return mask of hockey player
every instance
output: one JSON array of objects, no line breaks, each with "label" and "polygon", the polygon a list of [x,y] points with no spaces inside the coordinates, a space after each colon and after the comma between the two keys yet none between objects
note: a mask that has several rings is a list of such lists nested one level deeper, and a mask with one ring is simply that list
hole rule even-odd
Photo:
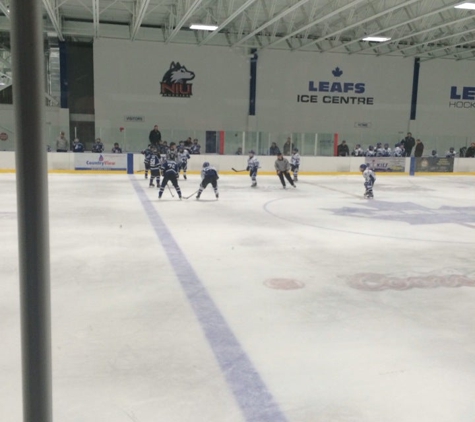
[{"label": "hockey player", "polygon": [[168,160],[168,157],[172,155],[176,157],[177,157],[177,153],[176,144],[175,142],[171,142],[169,145],[168,149],[166,153],[166,157]]},{"label": "hockey player", "polygon": [[149,178],[148,177],[148,172],[150,169],[150,158],[152,154],[151,147],[151,145],[149,144],[146,149],[141,152],[144,156],[145,175],[145,179]]},{"label": "hockey player", "polygon": [[357,144],[351,154],[353,156],[359,157],[360,156],[364,156],[364,152],[361,147],[360,144]]},{"label": "hockey player", "polygon": [[72,151],[75,153],[83,153],[85,150],[84,145],[80,142],[78,138],[75,138],[73,142],[73,146]]},{"label": "hockey player", "polygon": [[277,156],[277,160],[275,162],[275,166],[276,172],[282,184],[284,189],[286,189],[286,184],[284,178],[285,177],[291,185],[295,188],[296,186],[290,175],[289,170],[291,169],[291,165],[287,159],[283,157],[282,153],[279,152]]},{"label": "hockey player", "polygon": [[291,170],[293,174],[293,181],[296,182],[298,181],[298,175],[300,163],[300,157],[298,148],[293,148],[293,155],[291,156],[290,165]]},{"label": "hockey player", "polygon": [[365,192],[364,197],[367,198],[373,198],[373,186],[375,182],[376,178],[375,174],[371,168],[366,164],[361,164],[360,166],[360,170],[365,180],[364,184],[365,188]]},{"label": "hockey player", "polygon": [[436,150],[432,150],[431,155],[432,158],[438,158],[438,155]]},{"label": "hockey player", "polygon": [[376,146],[375,152],[376,150],[376,156],[380,157],[384,156],[382,143],[380,142],[378,142]]},{"label": "hockey player", "polygon": [[256,187],[257,185],[257,174],[259,166],[259,162],[253,150],[252,150],[250,151],[249,152],[249,156],[246,170],[248,170],[252,181],[251,187]]},{"label": "hockey player", "polygon": [[376,152],[373,146],[371,144],[365,152],[365,156],[368,157],[372,157],[376,156]]},{"label": "hockey player", "polygon": [[457,153],[454,148],[455,147],[450,147],[449,151],[446,152],[446,158],[455,158]]},{"label": "hockey player", "polygon": [[219,195],[217,181],[219,178],[218,173],[215,167],[210,166],[210,162],[204,162],[202,167],[201,176],[202,180],[200,184],[198,192],[195,199],[199,200],[202,192],[207,186],[207,185],[211,183],[215,193],[216,198],[218,199]]},{"label": "hockey player", "polygon": [[183,176],[186,181],[187,179],[187,174],[186,176],[187,168],[187,162],[189,158],[190,160],[190,155],[188,151],[183,146],[179,146],[178,151],[178,161],[180,169],[180,173],[182,169],[183,171]]},{"label": "hockey player", "polygon": [[95,141],[95,142],[92,147],[92,152],[95,153],[101,153],[104,151],[104,147],[103,143],[102,143],[100,138],[97,138]]},{"label": "hockey player", "polygon": [[157,189],[160,185],[160,175],[161,159],[157,147],[153,146],[151,148],[151,153],[149,162],[150,172],[150,180],[149,187],[154,187],[154,181],[156,178],[157,185]]},{"label": "hockey player", "polygon": [[120,153],[120,154],[122,153],[122,149],[120,148],[119,143],[114,143],[114,146],[111,151],[113,153]]},{"label": "hockey player", "polygon": [[390,157],[391,155],[391,148],[390,148],[388,143],[386,143],[385,142],[384,147],[382,150],[382,156],[385,157]]},{"label": "hockey player", "polygon": [[394,152],[394,157],[404,157],[405,155],[405,151],[403,147],[400,143],[398,143],[395,145]]},{"label": "hockey player", "polygon": [[181,201],[182,197],[181,190],[178,184],[177,179],[179,172],[179,167],[175,160],[176,160],[175,154],[168,153],[168,159],[162,162],[161,166],[163,171],[163,178],[161,183],[159,192],[158,197],[160,199],[167,184],[170,181],[175,188],[179,198]]}]

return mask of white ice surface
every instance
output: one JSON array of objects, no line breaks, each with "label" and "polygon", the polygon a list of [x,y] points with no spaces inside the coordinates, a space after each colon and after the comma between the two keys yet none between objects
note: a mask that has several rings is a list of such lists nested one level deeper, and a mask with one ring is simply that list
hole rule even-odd
[{"label": "white ice surface", "polygon": [[[259,188],[251,190],[248,176],[221,176],[220,199],[216,202],[210,185],[200,201],[172,198],[167,190],[159,203],[156,193],[141,176],[135,176],[213,300],[289,422],[475,422],[475,178],[465,177],[378,177],[374,201],[364,201],[361,176],[302,177],[297,189],[282,189],[276,176],[258,177]],[[49,175],[53,353],[54,421],[64,422],[248,422],[243,415],[128,175]],[[14,174],[0,174],[1,291],[0,298],[0,422],[22,421],[17,233]],[[277,278],[293,279],[305,285],[299,290],[270,289],[264,282]],[[355,288],[355,274],[371,273],[375,285],[383,285],[384,291]],[[199,176],[189,176],[188,181],[180,181],[185,197],[198,188]],[[412,277],[405,289],[384,282],[389,276],[400,281]],[[381,204],[389,204],[394,220],[381,220]],[[450,287],[450,274],[468,281],[466,286]],[[394,219],[415,214],[416,225]],[[420,205],[421,211],[406,209],[404,202]],[[454,222],[441,222],[444,215],[454,216]],[[443,285],[430,289],[430,280]],[[420,224],[429,216],[434,224]],[[374,209],[372,216],[361,210]]]}]

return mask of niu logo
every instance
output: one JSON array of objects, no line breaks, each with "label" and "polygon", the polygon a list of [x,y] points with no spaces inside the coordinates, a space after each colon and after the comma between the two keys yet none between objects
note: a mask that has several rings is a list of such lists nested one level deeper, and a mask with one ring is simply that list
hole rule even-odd
[{"label": "niu logo", "polygon": [[195,73],[189,70],[178,62],[172,62],[169,69],[164,75],[161,82],[161,95],[165,97],[181,97],[187,98],[192,96],[192,84],[187,82],[194,79]]}]

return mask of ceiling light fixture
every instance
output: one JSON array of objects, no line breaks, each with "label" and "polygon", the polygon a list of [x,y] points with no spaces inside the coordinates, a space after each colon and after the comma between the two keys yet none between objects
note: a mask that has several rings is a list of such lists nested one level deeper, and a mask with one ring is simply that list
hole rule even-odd
[{"label": "ceiling light fixture", "polygon": [[379,37],[373,36],[369,36],[362,39],[363,41],[378,42],[383,42],[388,41],[392,38],[386,37]]},{"label": "ceiling light fixture", "polygon": [[195,30],[202,30],[213,31],[217,29],[219,27],[215,25],[214,25],[194,24],[193,23],[190,27],[190,29]]},{"label": "ceiling light fixture", "polygon": [[475,10],[475,3],[470,2],[467,2],[454,6],[454,8],[461,9],[471,10]]}]

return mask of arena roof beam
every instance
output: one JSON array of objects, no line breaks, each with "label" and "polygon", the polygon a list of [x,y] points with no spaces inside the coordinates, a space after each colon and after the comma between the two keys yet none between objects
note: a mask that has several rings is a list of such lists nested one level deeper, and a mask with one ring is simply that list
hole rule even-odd
[{"label": "arena roof beam", "polygon": [[316,20],[310,23],[275,41],[263,47],[263,49],[271,47],[282,42],[311,27],[323,22],[340,13],[352,8],[360,3],[367,1],[368,0],[354,0],[346,5],[338,8]]},{"label": "arena roof beam", "polygon": [[100,15],[99,8],[99,0],[92,0],[92,4],[93,22],[93,28],[94,38],[98,38],[99,34],[99,19]]},{"label": "arena roof beam", "polygon": [[[475,32],[475,29],[472,27],[471,29],[460,32],[455,33],[441,37],[429,39],[421,43],[416,44],[405,47],[399,48],[396,50],[391,50],[387,52],[383,53],[379,53],[378,56],[381,56],[395,52],[395,51],[400,52],[408,50],[432,43],[433,43],[458,36]],[[452,21],[454,22],[444,24],[434,27],[422,32],[429,32],[436,29],[439,29],[440,27],[449,26],[453,23],[455,23],[458,21]],[[474,16],[472,16],[461,19],[464,20],[470,20],[468,19],[474,20]],[[412,34],[413,35],[420,34],[418,33]]]},{"label": "arena roof beam", "polygon": [[48,0],[42,0],[44,6],[56,33],[60,41],[64,41],[64,38],[62,33],[60,19],[58,9],[55,4],[52,3],[53,0],[52,1]]},{"label": "arena roof beam", "polygon": [[247,0],[245,3],[234,12],[224,21],[219,25],[217,29],[212,32],[204,39],[198,45],[202,45],[206,43],[210,40],[216,35],[226,26],[249,7],[258,0]]},{"label": "arena roof beam", "polygon": [[[450,5],[440,8],[428,13],[412,18],[408,20],[377,31],[369,33],[364,36],[375,36],[379,35],[383,33],[387,33],[402,26],[408,25],[419,20],[438,14],[450,9],[453,9],[454,5],[459,3],[459,0],[455,0]],[[353,40],[334,47],[325,51],[327,52],[339,49],[340,48],[346,48],[351,45],[362,42],[361,37],[357,37],[357,38]]]},{"label": "arena roof beam", "polygon": [[332,37],[348,30],[354,28],[371,21],[376,20],[381,17],[388,14],[393,12],[399,9],[410,5],[421,0],[409,0],[396,6],[384,10],[380,12],[370,16],[360,21],[354,23],[341,29],[325,35],[302,45],[301,46],[292,50],[299,50],[315,43],[324,39]]},{"label": "arena roof beam", "polygon": [[150,1],[151,0],[144,0],[140,1],[138,0],[135,4],[135,12],[133,16],[133,25],[130,38],[133,42],[135,39],[140,28],[147,11]]},{"label": "arena roof beam", "polygon": [[[425,53],[429,55],[429,57],[421,58],[421,62],[445,57],[465,54],[471,52],[471,53],[475,52],[475,48],[469,49],[465,51],[452,51],[458,47],[461,47],[468,44],[475,43],[475,39],[471,39],[466,41],[449,46],[449,45],[432,50]],[[450,49],[451,51],[445,54],[441,55],[433,55],[433,53],[440,51],[445,51]],[[460,57],[458,60],[462,60]]]},{"label": "arena roof beam", "polygon": [[165,42],[165,43],[169,43],[178,33],[182,27],[193,14],[200,5],[202,2],[202,0],[195,0],[182,17],[168,37]]},{"label": "arena roof beam", "polygon": [[[455,34],[447,36],[442,37],[419,44],[408,47],[398,50],[402,52],[403,51],[418,47],[420,46],[438,42],[446,39],[458,36],[462,36],[468,34],[474,34],[475,30],[474,28]],[[470,40],[459,44],[458,43],[451,45],[447,45],[443,47],[438,48],[426,51],[418,51],[414,53],[410,54],[404,55],[404,57],[409,57],[427,53],[432,53],[438,51],[444,50],[448,48],[452,48],[461,45],[469,44],[474,42],[474,38]]]},{"label": "arena roof beam", "polygon": [[8,7],[4,4],[2,0],[0,0],[0,10],[9,20],[10,18],[10,11]]},{"label": "arena roof beam", "polygon": [[256,34],[260,32],[267,27],[271,25],[303,5],[310,0],[300,0],[299,2],[288,8],[263,24],[253,31],[233,44],[233,47],[237,45],[241,44],[251,38]]},{"label": "arena roof beam", "polygon": [[[444,22],[436,26],[433,26],[417,32],[412,32],[404,36],[398,38],[394,38],[389,41],[384,42],[380,43],[376,46],[372,46],[364,48],[354,52],[359,53],[366,50],[371,49],[378,49],[384,46],[389,44],[393,44],[399,41],[403,40],[423,34],[458,23],[474,19],[474,15],[472,15],[459,19],[448,22]],[[392,50],[387,53],[392,53],[398,50]],[[430,40],[424,43],[432,42]],[[382,55],[381,53],[377,55]]]}]

